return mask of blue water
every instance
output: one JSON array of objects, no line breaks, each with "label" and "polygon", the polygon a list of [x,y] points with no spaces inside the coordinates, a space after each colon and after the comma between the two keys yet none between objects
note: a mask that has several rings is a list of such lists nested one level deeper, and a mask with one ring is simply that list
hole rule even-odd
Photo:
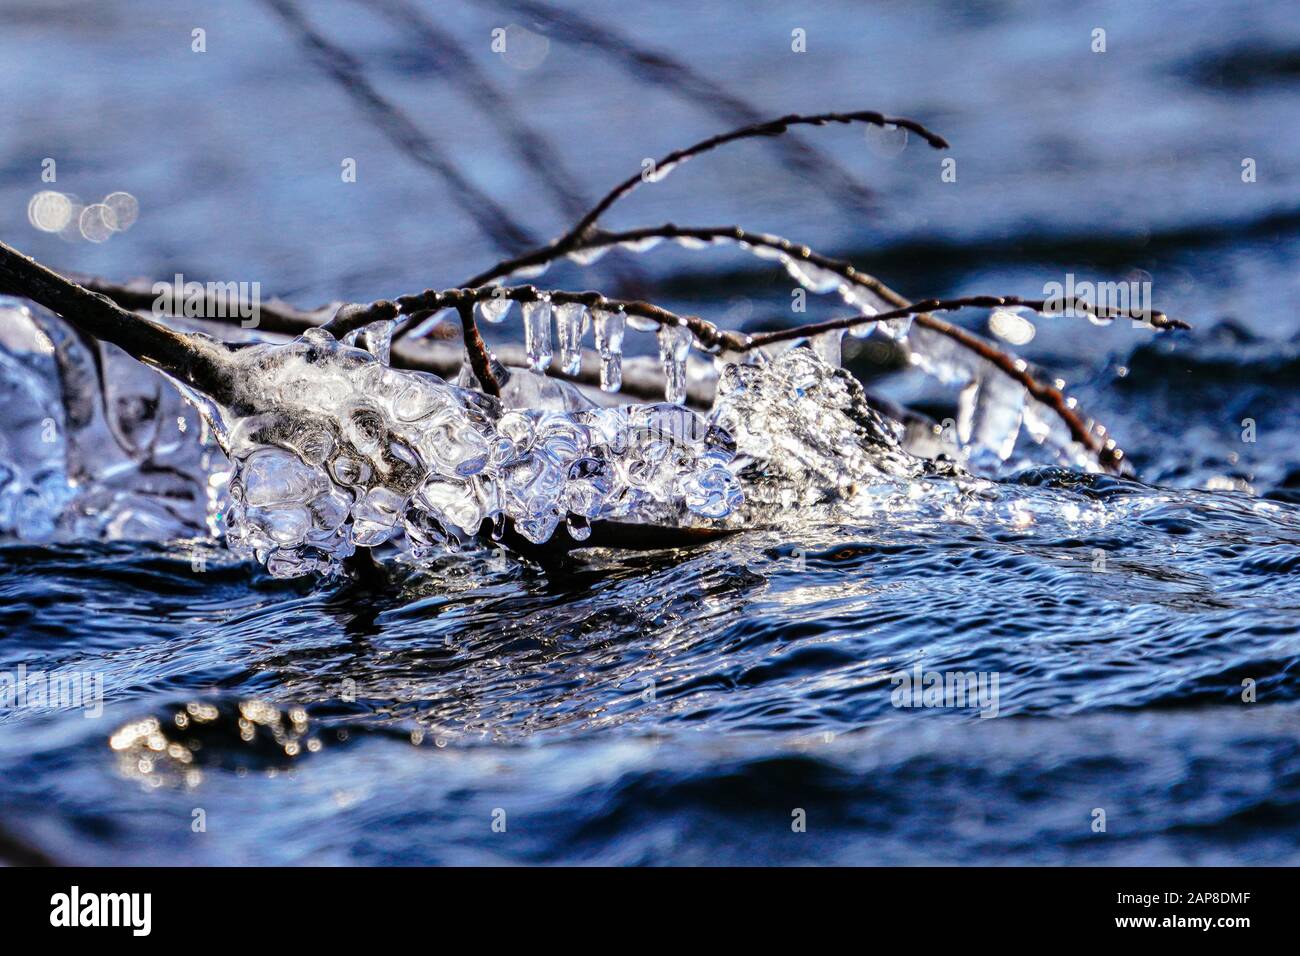
[{"label": "blue water", "polygon": [[[746,533],[694,550],[631,555],[592,553],[551,568],[458,557],[419,571],[396,566],[378,588],[278,582],[209,544],[197,569],[188,543],[0,546],[0,674],[39,669],[102,676],[103,714],[35,706],[0,710],[0,833],[55,861],[77,863],[1300,863],[1300,375],[1297,20],[1276,4],[882,4],[753,4],[743,16],[689,4],[581,6],[772,112],[873,106],[919,117],[953,139],[959,182],[939,182],[937,159],[913,144],[895,157],[842,130],[807,138],[877,191],[878,210],[850,210],[787,172],[766,144],[692,164],[621,211],[613,224],[742,222],[844,253],[909,294],[1040,293],[1044,280],[1149,273],[1157,305],[1199,327],[1178,341],[1050,319],[1023,354],[1058,373],[1131,453],[1139,480],[1098,479],[1045,470],[1006,478],[985,518],[881,517],[867,525]],[[87,273],[256,281],[302,305],[455,283],[495,256],[429,173],[402,156],[309,61],[265,5],[103,3],[85,16],[40,4],[0,12],[0,83],[18,120],[0,133],[0,224],[5,239],[57,267]],[[437,14],[524,114],[541,124],[593,196],[649,156],[728,125],[691,100],[631,76],[596,50],[556,40],[534,69],[499,64],[487,48],[493,24],[529,21],[483,2]],[[358,3],[304,4],[317,28],[361,57],[371,82],[454,152],[481,185],[543,236],[565,223],[521,165],[408,35]],[[671,253],[636,264],[662,301],[737,323],[780,321],[790,282],[730,253]],[[60,158],[60,187],[89,196],[127,188],[141,200],[141,222],[99,247],[35,233],[23,214],[46,155]],[[893,675],[921,671],[998,675],[997,716],[970,707],[897,708]],[[910,375],[887,375],[849,358],[874,391],[940,410],[950,401]],[[603,272],[566,268],[546,281],[599,286]],[[120,733],[154,717],[157,748]],[[207,25],[209,54],[189,52],[193,26]],[[358,183],[338,181],[342,156],[358,157]],[[808,30],[809,53],[789,53],[791,28]],[[253,700],[274,707],[241,725],[239,707]],[[1108,29],[1108,53],[1088,51],[1093,27]],[[1240,181],[1241,157],[1258,159],[1258,182]]]}]

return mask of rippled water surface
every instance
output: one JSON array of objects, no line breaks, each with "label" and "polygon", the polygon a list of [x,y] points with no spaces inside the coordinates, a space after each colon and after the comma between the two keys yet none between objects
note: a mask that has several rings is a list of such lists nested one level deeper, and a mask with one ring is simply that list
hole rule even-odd
[{"label": "rippled water surface", "polygon": [[[1129,451],[1140,481],[1038,469],[1005,478],[974,503],[942,489],[907,513],[735,535],[695,549],[628,554],[592,550],[545,566],[468,554],[420,568],[389,562],[384,580],[366,585],[277,580],[214,543],[0,545],[0,675],[40,670],[102,679],[103,713],[35,704],[0,710],[0,834],[26,852],[69,863],[1300,863],[1300,321],[1294,306],[1297,275],[1296,24],[1265,3],[1231,14],[1206,6],[935,4],[909,9],[832,4],[805,11],[812,46],[806,62],[784,52],[800,11],[763,3],[743,22],[671,3],[631,15],[628,33],[685,58],[776,114],[797,108],[877,107],[918,115],[957,143],[961,184],[944,193],[932,156],[885,153],[845,134],[815,140],[881,192],[878,217],[844,213],[755,148],[646,192],[626,222],[747,222],[852,255],[909,294],[1035,293],[1068,270],[1102,280],[1148,273],[1158,305],[1198,326],[1180,339],[1048,319],[1023,354],[1059,374]],[[57,268],[101,274],[249,278],[306,306],[339,296],[374,297],[459,281],[493,256],[423,170],[398,157],[257,2],[209,15],[210,55],[199,76],[186,48],[195,8],[148,17],[129,2],[101,4],[89,21],[56,4],[16,8],[0,38],[0,70],[27,132],[0,133],[3,235]],[[646,156],[731,124],[557,39],[540,67],[498,77],[513,101],[542,121],[576,169],[590,161],[591,197]],[[305,5],[322,31],[355,44],[376,85],[437,134],[445,116],[469,125],[462,147],[487,188],[545,235],[560,228],[513,159],[466,118],[474,114],[393,30],[351,4]],[[789,282],[724,253],[636,260],[665,300],[737,327],[785,309]],[[129,189],[141,198],[140,224],[98,248],[35,234],[22,218],[41,156],[69,154],[66,189]],[[997,677],[992,707],[895,707],[896,677],[921,671]],[[845,349],[870,391],[947,415],[953,401],[910,375],[889,375]],[[227,105],[259,90],[267,134],[238,149],[212,150],[248,124]],[[449,28],[477,43],[511,4],[471,3]],[[1094,24],[1108,26],[1111,59],[1079,55]],[[355,192],[338,192],[338,156],[361,157]],[[158,116],[185,126],[162,161]],[[122,47],[152,51],[131,75],[118,72]],[[1241,156],[1260,159],[1260,181],[1243,193]],[[556,283],[599,285],[599,272],[561,271]]]}]

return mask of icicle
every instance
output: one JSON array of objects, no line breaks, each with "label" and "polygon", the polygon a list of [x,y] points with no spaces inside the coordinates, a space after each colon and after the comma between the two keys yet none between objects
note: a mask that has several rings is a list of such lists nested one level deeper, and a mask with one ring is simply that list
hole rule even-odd
[{"label": "icicle", "polygon": [[555,307],[555,316],[559,342],[560,367],[566,375],[577,375],[581,369],[581,356],[582,342],[588,323],[588,311],[586,306],[579,303],[566,303]]},{"label": "icicle", "polygon": [[811,340],[812,349],[816,355],[833,368],[839,368],[841,364],[841,347],[844,329],[833,329],[814,336]]},{"label": "icicle", "polygon": [[742,244],[742,248],[744,248],[756,257],[769,260],[785,260],[786,254],[779,249],[768,245],[758,245]]},{"label": "icicle", "polygon": [[622,347],[624,334],[625,316],[622,312],[607,312],[600,310],[593,310],[596,345],[601,357],[600,388],[607,392],[616,392],[620,390],[622,382]]},{"label": "icicle", "polygon": [[521,267],[512,273],[519,278],[535,278],[545,273],[550,268],[550,262],[548,261],[537,265]]},{"label": "icicle", "polygon": [[686,362],[693,336],[685,326],[665,325],[660,327],[658,334],[660,358],[666,381],[665,396],[667,402],[675,404],[684,404],[686,397]]},{"label": "icicle", "polygon": [[923,326],[916,326],[910,333],[908,344],[909,362],[946,385],[964,385],[975,379],[978,367],[987,363],[980,356],[949,337]]},{"label": "icicle", "polygon": [[912,321],[912,316],[906,316],[895,319],[890,319],[872,324],[879,329],[884,335],[898,342],[905,342],[911,329]]},{"label": "icicle", "polygon": [[502,295],[494,295],[490,298],[479,301],[477,306],[480,317],[485,321],[492,324],[498,324],[504,321],[514,301]]},{"label": "icicle", "polygon": [[963,444],[971,446],[971,465],[979,465],[982,451],[986,457],[990,452],[999,463],[1008,459],[1013,452],[1021,427],[1027,393],[1023,386],[1005,374],[990,367],[981,369],[980,377],[963,388],[959,403],[958,434]]},{"label": "icicle", "polygon": [[531,366],[535,371],[544,372],[549,366],[552,360],[551,319],[552,307],[549,299],[540,299],[522,304],[526,351]]}]

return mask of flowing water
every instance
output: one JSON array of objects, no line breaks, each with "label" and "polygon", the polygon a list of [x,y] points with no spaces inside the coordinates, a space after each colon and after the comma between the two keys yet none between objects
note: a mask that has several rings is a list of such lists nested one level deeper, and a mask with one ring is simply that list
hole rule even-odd
[{"label": "flowing water", "polygon": [[[1017,453],[967,462],[977,475],[919,466],[888,440],[753,380],[713,422],[728,428],[744,495],[697,493],[695,512],[672,481],[654,497],[658,518],[727,524],[738,532],[695,547],[518,561],[486,548],[387,558],[380,580],[280,576],[212,534],[230,515],[223,468],[197,412],[152,375],[110,355],[114,415],[56,429],[58,369],[11,302],[0,303],[5,485],[0,491],[0,693],[0,835],[61,863],[1300,863],[1300,379],[1294,129],[1296,32],[1263,5],[1228,22],[1204,4],[1159,14],[1115,6],[882,7],[869,35],[847,30],[857,7],[808,10],[809,65],[788,53],[791,11],[765,4],[742,26],[706,15],[690,28],[641,13],[625,32],[696,62],[773,109],[864,106],[917,115],[958,142],[959,183],[940,184],[934,158],[880,139],[808,137],[879,190],[879,213],[846,215],[785,175],[763,152],[697,161],[650,189],[632,221],[751,222],[850,256],[909,294],[1040,293],[1045,280],[1150,276],[1157,306],[1198,325],[1181,337],[1069,319],[1042,319],[1020,353],[1053,372],[1128,451],[1134,477],[1107,477],[1038,456],[1016,399]],[[241,11],[265,28],[191,77],[190,10],[160,24],[131,3],[104,3],[94,22],[18,15],[0,43],[34,145],[6,139],[0,181],[6,238],[57,267],[99,274],[254,278],[304,304],[454,284],[493,258],[464,221],[432,228],[394,185],[436,192],[419,167],[403,164],[256,3]],[[729,125],[659,90],[646,95],[664,131],[612,107],[642,82],[556,38],[539,66],[512,64],[498,80],[562,142],[592,134],[587,115],[609,113],[608,149],[590,148],[595,183],[614,182],[632,161]],[[618,260],[665,289],[661,302],[751,330],[780,321],[793,285],[783,271],[728,252],[671,250]],[[92,173],[65,162],[61,175],[87,195],[128,187],[142,200],[139,224],[99,246],[37,234],[22,219],[46,142],[83,144],[98,136]],[[1001,402],[963,412],[954,382],[891,368],[879,336],[843,340],[843,359],[875,396],[912,405],[996,447]],[[355,4],[309,6],[314,24],[365,52],[374,83],[436,131],[438,111],[419,101],[444,82]],[[255,84],[278,139],[215,158],[201,146],[226,127],[221,109],[181,109],[199,89],[246,95]],[[466,144],[498,199],[544,229],[527,180],[475,130]],[[129,131],[160,112],[199,127],[176,139],[170,165],[149,166]],[[228,220],[235,201],[303,233],[256,228],[217,244],[197,224]],[[121,79],[110,47],[155,50],[172,80]],[[114,128],[85,125],[96,113],[80,57],[112,75]],[[501,5],[471,3],[450,29],[468,39],[487,35]],[[601,272],[564,265],[536,281],[578,289],[602,284]],[[1111,60],[1072,52],[1098,23],[1108,28]],[[337,156],[361,154],[356,192],[337,195]],[[656,359],[664,343],[628,328],[627,353]],[[844,382],[816,363],[806,391],[818,396]],[[862,83],[871,102],[846,103],[831,76]],[[523,341],[520,309],[488,335]],[[360,131],[346,144],[321,139],[342,118]],[[835,311],[834,296],[809,296],[809,320]],[[1267,175],[1242,184],[1241,156],[1254,155]],[[365,187],[367,163],[389,165],[384,184]],[[44,79],[24,37],[45,40]],[[926,693],[956,676],[969,694]],[[172,26],[184,41],[173,56],[159,38]],[[935,64],[970,63],[961,83]],[[221,38],[226,13],[209,18],[209,38]],[[359,223],[392,223],[384,242]],[[292,186],[314,162],[320,183]],[[989,336],[987,314],[962,321]],[[905,57],[923,43],[945,55]],[[739,168],[760,186],[726,181]]]}]

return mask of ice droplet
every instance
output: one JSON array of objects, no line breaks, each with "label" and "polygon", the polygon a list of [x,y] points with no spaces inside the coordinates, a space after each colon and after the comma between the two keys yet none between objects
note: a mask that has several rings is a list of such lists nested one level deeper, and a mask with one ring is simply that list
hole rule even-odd
[{"label": "ice droplet", "polygon": [[566,303],[554,307],[559,343],[560,365],[563,372],[568,375],[577,375],[581,369],[581,357],[582,343],[589,320],[587,307],[579,303]]},{"label": "ice droplet", "polygon": [[644,332],[657,332],[660,327],[660,323],[653,319],[643,316],[635,314],[626,314],[626,325],[635,331]]},{"label": "ice droplet", "polygon": [[620,243],[621,247],[633,253],[640,253],[652,250],[663,242],[663,236],[650,236],[643,238],[634,240],[630,240]]},{"label": "ice droplet", "polygon": [[625,315],[620,312],[609,312],[602,310],[593,310],[596,346],[601,358],[600,387],[604,392],[618,392],[622,384],[622,351],[625,321]]},{"label": "ice droplet", "polygon": [[552,305],[548,299],[540,299],[522,304],[526,352],[533,370],[544,372],[552,362],[551,323]]},{"label": "ice droplet", "polygon": [[678,404],[684,403],[686,398],[686,365],[692,338],[691,332],[686,327],[677,325],[664,325],[659,328],[658,335],[660,360],[665,378],[665,398],[669,403]]},{"label": "ice droplet", "polygon": [[494,295],[489,298],[481,300],[477,304],[480,317],[485,321],[492,324],[499,324],[505,320],[514,301],[503,295]]},{"label": "ice droplet", "polygon": [[[843,301],[857,310],[860,315],[871,316],[877,315],[882,310],[888,310],[893,307],[869,289],[856,283],[845,283],[838,290]],[[850,328],[849,333],[858,338],[868,338],[875,330],[878,323],[864,323]]]}]

